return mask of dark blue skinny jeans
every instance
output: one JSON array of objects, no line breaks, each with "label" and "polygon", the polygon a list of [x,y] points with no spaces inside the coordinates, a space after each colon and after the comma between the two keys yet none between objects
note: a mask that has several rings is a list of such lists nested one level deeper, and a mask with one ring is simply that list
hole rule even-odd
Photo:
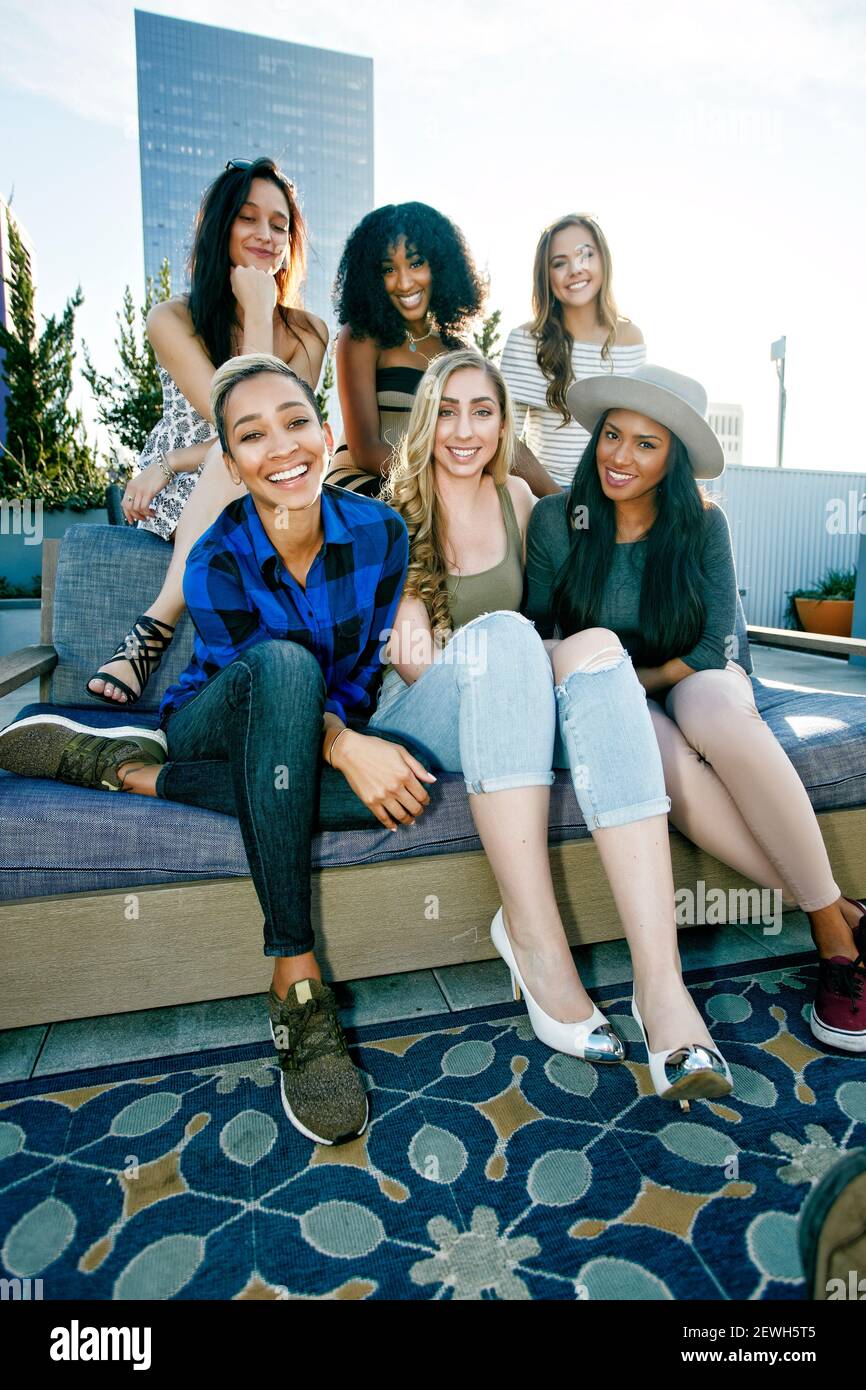
[{"label": "dark blue skinny jeans", "polygon": [[247,649],[170,716],[165,726],[170,759],[160,768],[155,791],[164,798],[238,817],[254,886],[264,914],[264,955],[294,956],[314,949],[311,915],[311,839],[317,829],[377,828],[381,824],[356,796],[341,773],[321,763],[321,748],[326,690],[322,671],[311,652],[289,640],[266,640]]}]

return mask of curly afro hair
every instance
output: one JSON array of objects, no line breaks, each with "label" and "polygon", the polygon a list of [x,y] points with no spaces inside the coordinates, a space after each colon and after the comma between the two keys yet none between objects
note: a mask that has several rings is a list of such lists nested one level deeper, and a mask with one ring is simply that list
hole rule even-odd
[{"label": "curly afro hair", "polygon": [[353,338],[371,337],[383,348],[395,347],[405,339],[405,322],[385,293],[380,264],[401,237],[429,261],[432,276],[430,310],[446,348],[465,347],[467,324],[480,313],[487,290],[478,273],[462,232],[446,217],[427,204],[415,201],[383,206],[367,214],[350,234],[342,255],[334,285],[333,300],[340,324],[348,324]]}]

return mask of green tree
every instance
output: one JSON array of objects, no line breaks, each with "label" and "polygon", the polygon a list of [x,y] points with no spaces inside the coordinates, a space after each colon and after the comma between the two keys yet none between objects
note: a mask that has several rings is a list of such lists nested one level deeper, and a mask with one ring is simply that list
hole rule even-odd
[{"label": "green tree", "polygon": [[153,305],[169,298],[171,294],[170,264],[164,258],[157,280],[147,277],[143,306],[137,311],[128,285],[124,291],[122,308],[117,315],[118,334],[115,340],[119,365],[111,376],[101,375],[94,367],[86,345],[82,344],[86,366],[82,373],[94,394],[99,422],[108,430],[113,439],[135,453],[140,453],[147,438],[162,415],[162,390],[156,357],[145,330],[146,319]]},{"label": "green tree", "polygon": [[80,411],[69,408],[74,360],[75,315],[83,300],[80,286],[68,301],[60,317],[46,316],[41,334],[36,329],[33,285],[25,251],[11,215],[7,216],[11,275],[5,282],[9,287],[9,328],[0,325],[0,346],[4,353],[2,372],[9,393],[5,403],[6,439],[0,446],[0,485],[6,498],[40,497],[47,507],[102,505],[105,481],[87,443]]},{"label": "green tree", "polygon": [[477,347],[485,358],[497,362],[501,354],[499,346],[500,333],[501,311],[496,309],[483,320],[481,330],[473,335]]},{"label": "green tree", "polygon": [[324,421],[328,421],[328,398],[334,383],[334,361],[333,354],[329,352],[326,356],[321,386],[316,394],[316,399]]}]

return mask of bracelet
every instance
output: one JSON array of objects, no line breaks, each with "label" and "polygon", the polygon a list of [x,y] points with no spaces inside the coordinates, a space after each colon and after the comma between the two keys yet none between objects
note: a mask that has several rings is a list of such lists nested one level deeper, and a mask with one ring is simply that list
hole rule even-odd
[{"label": "bracelet", "polygon": [[331,742],[329,747],[327,760],[330,766],[333,768],[333,763],[332,759],[333,749],[340,736],[348,731],[348,726],[346,726],[340,730],[336,736]]},{"label": "bracelet", "polygon": [[171,483],[177,476],[176,470],[169,464],[166,455],[161,455],[158,461],[158,465],[165,478],[167,483]]}]

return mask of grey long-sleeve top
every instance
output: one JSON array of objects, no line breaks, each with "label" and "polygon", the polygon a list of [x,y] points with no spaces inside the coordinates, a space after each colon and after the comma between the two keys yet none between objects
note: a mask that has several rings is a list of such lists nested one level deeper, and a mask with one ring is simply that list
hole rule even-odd
[{"label": "grey long-sleeve top", "polygon": [[[702,566],[704,576],[702,593],[706,614],[705,626],[698,643],[688,652],[677,655],[694,670],[725,669],[731,636],[735,630],[737,584],[728,521],[722,509],[712,503],[704,511],[707,531]],[[527,533],[526,593],[523,612],[534,622],[542,638],[558,636],[551,611],[554,579],[568,555],[572,536],[567,523],[567,493],[542,498],[533,509]],[[647,541],[616,544],[613,564],[606,582],[597,625],[615,631],[626,650],[631,650],[630,641],[639,630],[639,604]]]}]

